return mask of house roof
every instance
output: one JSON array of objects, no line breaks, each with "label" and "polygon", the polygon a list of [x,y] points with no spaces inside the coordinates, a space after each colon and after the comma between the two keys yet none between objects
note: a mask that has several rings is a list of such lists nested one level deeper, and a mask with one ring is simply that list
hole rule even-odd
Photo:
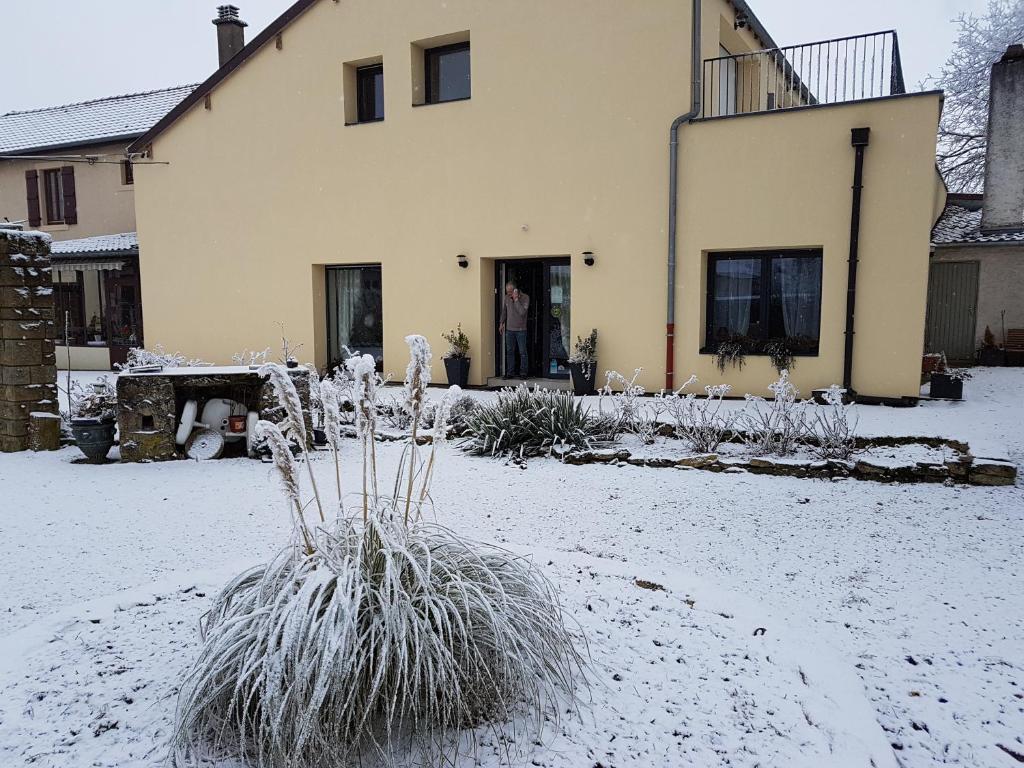
[{"label": "house roof", "polygon": [[51,242],[51,256],[57,261],[67,258],[86,256],[132,255],[138,253],[138,241],[136,231],[123,233]]},{"label": "house roof", "polygon": [[0,115],[0,154],[23,154],[27,152],[57,149],[122,140],[127,141],[142,134],[196,88],[194,84],[146,92],[110,97],[72,104],[25,111],[15,111]]},{"label": "house roof", "polygon": [[973,210],[954,204],[948,204],[932,230],[932,243],[936,246],[1004,244],[1024,244],[1024,226],[1016,229],[991,232],[982,232],[981,227],[982,210]]},{"label": "house roof", "polygon": [[128,146],[129,153],[141,152],[159,135],[208,94],[222,81],[292,22],[315,4],[319,0],[297,0],[231,58],[220,67],[208,78],[194,89],[172,109]]}]

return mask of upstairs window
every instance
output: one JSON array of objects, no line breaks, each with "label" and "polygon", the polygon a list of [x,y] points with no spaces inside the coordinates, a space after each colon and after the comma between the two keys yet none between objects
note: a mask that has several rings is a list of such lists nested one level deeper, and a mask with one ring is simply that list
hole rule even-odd
[{"label": "upstairs window", "polygon": [[65,222],[64,194],[62,179],[62,170],[58,168],[44,170],[43,175],[46,215],[48,224],[61,224]]},{"label": "upstairs window", "polygon": [[744,252],[710,254],[708,258],[706,351],[714,352],[723,341],[740,341],[751,354],[760,352],[767,343],[782,340],[796,354],[817,354],[820,333],[822,254],[821,250],[785,250],[761,253]]},{"label": "upstairs window", "polygon": [[426,98],[428,104],[470,99],[471,93],[470,43],[467,41],[458,43],[431,48],[424,51],[424,59]]},{"label": "upstairs window", "polygon": [[384,105],[383,64],[376,64],[358,68],[356,72],[357,112],[357,121],[361,123],[384,120]]}]

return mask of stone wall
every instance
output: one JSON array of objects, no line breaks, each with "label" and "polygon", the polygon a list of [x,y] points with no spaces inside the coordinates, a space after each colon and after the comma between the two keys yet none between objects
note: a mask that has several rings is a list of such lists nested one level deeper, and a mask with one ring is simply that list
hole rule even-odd
[{"label": "stone wall", "polygon": [[49,238],[44,235],[0,229],[0,452],[22,451],[28,449],[30,415],[34,412],[57,413],[56,361],[54,352],[55,314],[50,264]]},{"label": "stone wall", "polygon": [[[243,403],[260,414],[260,418],[276,423],[283,420],[284,414],[270,385],[255,372],[241,367],[234,372],[220,367],[205,373],[202,368],[192,368],[185,372],[172,369],[156,373],[121,373],[117,379],[119,432],[121,460],[127,462],[163,461],[182,457],[185,451],[175,443],[175,436],[185,399],[197,399],[201,411],[204,402],[211,397],[225,397]],[[309,372],[304,368],[288,370],[301,401],[308,438],[312,437]]]}]

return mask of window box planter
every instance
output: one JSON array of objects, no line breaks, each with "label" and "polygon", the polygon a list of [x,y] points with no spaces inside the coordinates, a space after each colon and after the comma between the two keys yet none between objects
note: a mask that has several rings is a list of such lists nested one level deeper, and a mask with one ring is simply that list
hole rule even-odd
[{"label": "window box planter", "polygon": [[589,364],[569,362],[569,367],[575,395],[580,396],[588,396],[597,394],[595,387],[598,367],[596,361]]},{"label": "window box planter", "polygon": [[86,457],[89,463],[98,464],[104,463],[109,452],[115,441],[116,421],[112,418],[74,418],[71,422],[71,430],[78,447]]},{"label": "window box planter", "polygon": [[469,373],[471,362],[471,358],[467,357],[445,357],[444,362],[449,387],[455,385],[465,388],[468,384]]},{"label": "window box planter", "polygon": [[963,380],[959,378],[955,378],[946,373],[932,372],[930,378],[930,388],[929,393],[931,398],[953,399],[958,400],[962,399],[963,391]]}]

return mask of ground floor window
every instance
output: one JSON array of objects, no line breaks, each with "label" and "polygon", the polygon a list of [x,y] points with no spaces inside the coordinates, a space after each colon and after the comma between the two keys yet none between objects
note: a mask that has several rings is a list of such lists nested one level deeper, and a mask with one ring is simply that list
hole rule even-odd
[{"label": "ground floor window", "polygon": [[377,362],[378,370],[382,370],[383,360],[382,293],[381,267],[377,265],[358,265],[360,266],[327,267],[325,271],[327,304],[327,335],[329,364],[333,367],[343,362],[351,353],[371,354]]},{"label": "ground floor window", "polygon": [[822,254],[821,250],[787,250],[763,252],[714,253],[708,256],[706,350],[713,353],[723,341],[739,341],[755,354],[768,342],[782,340],[794,354],[817,354],[820,333]]}]

